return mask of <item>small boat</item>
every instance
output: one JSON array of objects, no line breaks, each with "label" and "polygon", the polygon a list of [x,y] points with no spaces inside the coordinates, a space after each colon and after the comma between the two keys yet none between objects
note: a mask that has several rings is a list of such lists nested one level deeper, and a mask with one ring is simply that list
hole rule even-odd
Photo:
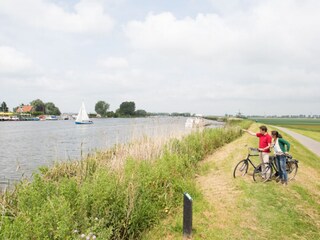
[{"label": "small boat", "polygon": [[46,117],[45,115],[45,120],[58,120],[58,117],[54,115],[47,115]]},{"label": "small boat", "polygon": [[188,118],[185,123],[185,128],[200,128],[210,125],[210,123],[207,123],[204,118],[201,117],[201,116],[197,116],[193,118]]},{"label": "small boat", "polygon": [[85,106],[83,102],[82,105],[80,109],[76,119],[75,124],[93,124],[93,121],[90,120],[88,115],[85,109]]},{"label": "small boat", "polygon": [[185,123],[185,128],[193,128],[194,126],[194,119],[192,118],[188,118]]}]

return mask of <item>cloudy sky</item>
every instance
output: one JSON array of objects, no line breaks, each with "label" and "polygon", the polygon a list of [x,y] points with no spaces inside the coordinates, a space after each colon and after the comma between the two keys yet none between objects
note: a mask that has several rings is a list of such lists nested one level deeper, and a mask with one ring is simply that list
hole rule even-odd
[{"label": "cloudy sky", "polygon": [[232,114],[240,110],[245,114],[320,114],[320,0],[227,0],[165,0],[159,1],[135,0],[0,0],[0,101],[6,101],[10,108],[37,98],[55,103],[62,112],[77,112],[83,100],[89,110],[93,112],[96,101],[103,100],[111,104],[111,110],[115,110],[122,101],[135,101],[138,108],[153,112],[188,112],[208,114]]}]

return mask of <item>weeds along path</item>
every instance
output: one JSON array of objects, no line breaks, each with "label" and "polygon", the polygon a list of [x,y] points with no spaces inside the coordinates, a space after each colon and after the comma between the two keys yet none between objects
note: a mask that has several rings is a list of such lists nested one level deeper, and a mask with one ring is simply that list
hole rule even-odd
[{"label": "weeds along path", "polygon": [[[202,162],[202,164],[208,164],[209,168],[211,169],[208,174],[198,177],[197,183],[205,198],[214,210],[214,217],[208,220],[208,227],[216,230],[214,235],[218,238],[224,239],[232,236],[231,232],[234,231],[236,233],[238,228],[244,227],[253,233],[257,231],[256,220],[254,215],[248,211],[249,212],[241,212],[238,206],[238,200],[244,197],[242,191],[234,182],[233,175],[232,177],[234,163],[243,159],[246,154],[246,150],[251,139],[248,135],[244,135],[243,137],[223,147]],[[251,174],[249,173],[250,177],[244,179],[245,182],[249,183],[252,181]],[[220,232],[220,234],[218,230],[224,230]],[[230,229],[234,229],[233,230],[229,232]],[[208,233],[210,237],[212,234]]]},{"label": "weeds along path", "polygon": [[207,175],[201,176],[196,180],[201,190],[208,201],[215,207],[216,211],[217,217],[223,221],[218,223],[226,227],[227,227],[230,216],[234,211],[224,211],[227,209],[234,210],[235,206],[236,200],[241,194],[241,193],[236,187],[233,183],[232,172],[230,168],[230,164],[226,162],[232,159],[242,159],[243,157],[240,151],[236,151],[237,148],[241,149],[240,148],[246,145],[247,137],[243,137],[223,147],[211,156],[204,160],[202,164],[209,164],[209,166],[214,171],[210,171]]}]

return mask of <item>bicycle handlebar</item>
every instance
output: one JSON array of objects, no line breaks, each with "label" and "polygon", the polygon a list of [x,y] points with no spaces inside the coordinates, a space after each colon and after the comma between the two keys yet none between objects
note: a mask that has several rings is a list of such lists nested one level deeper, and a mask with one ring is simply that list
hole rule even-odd
[{"label": "bicycle handlebar", "polygon": [[254,152],[262,152],[257,148],[255,148],[249,147],[248,150]]},{"label": "bicycle handlebar", "polygon": [[292,159],[292,155],[291,155],[287,153],[286,152],[285,156],[290,159]]}]

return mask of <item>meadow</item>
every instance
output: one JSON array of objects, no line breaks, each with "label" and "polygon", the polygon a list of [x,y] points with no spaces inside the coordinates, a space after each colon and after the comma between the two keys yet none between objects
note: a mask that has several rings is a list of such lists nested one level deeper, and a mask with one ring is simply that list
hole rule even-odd
[{"label": "meadow", "polygon": [[320,119],[308,119],[302,118],[298,119],[286,118],[261,118],[259,119],[251,119],[258,123],[271,125],[284,127],[311,138],[315,140],[320,142]]},{"label": "meadow", "polygon": [[44,167],[40,169],[41,174],[35,174],[32,181],[25,180],[16,185],[13,191],[7,191],[0,196],[1,215],[0,226],[0,239],[77,239],[81,238],[90,239],[141,239],[148,230],[164,219],[171,215],[174,210],[181,206],[181,199],[184,192],[188,192],[193,196],[202,195],[195,186],[195,176],[198,171],[198,163],[224,145],[233,141],[241,136],[240,128],[248,128],[251,122],[247,121],[232,121],[223,128],[196,131],[180,139],[172,139],[165,143],[160,143],[147,139],[129,144],[116,146],[112,149],[89,156],[83,160],[57,164],[50,168]]}]

